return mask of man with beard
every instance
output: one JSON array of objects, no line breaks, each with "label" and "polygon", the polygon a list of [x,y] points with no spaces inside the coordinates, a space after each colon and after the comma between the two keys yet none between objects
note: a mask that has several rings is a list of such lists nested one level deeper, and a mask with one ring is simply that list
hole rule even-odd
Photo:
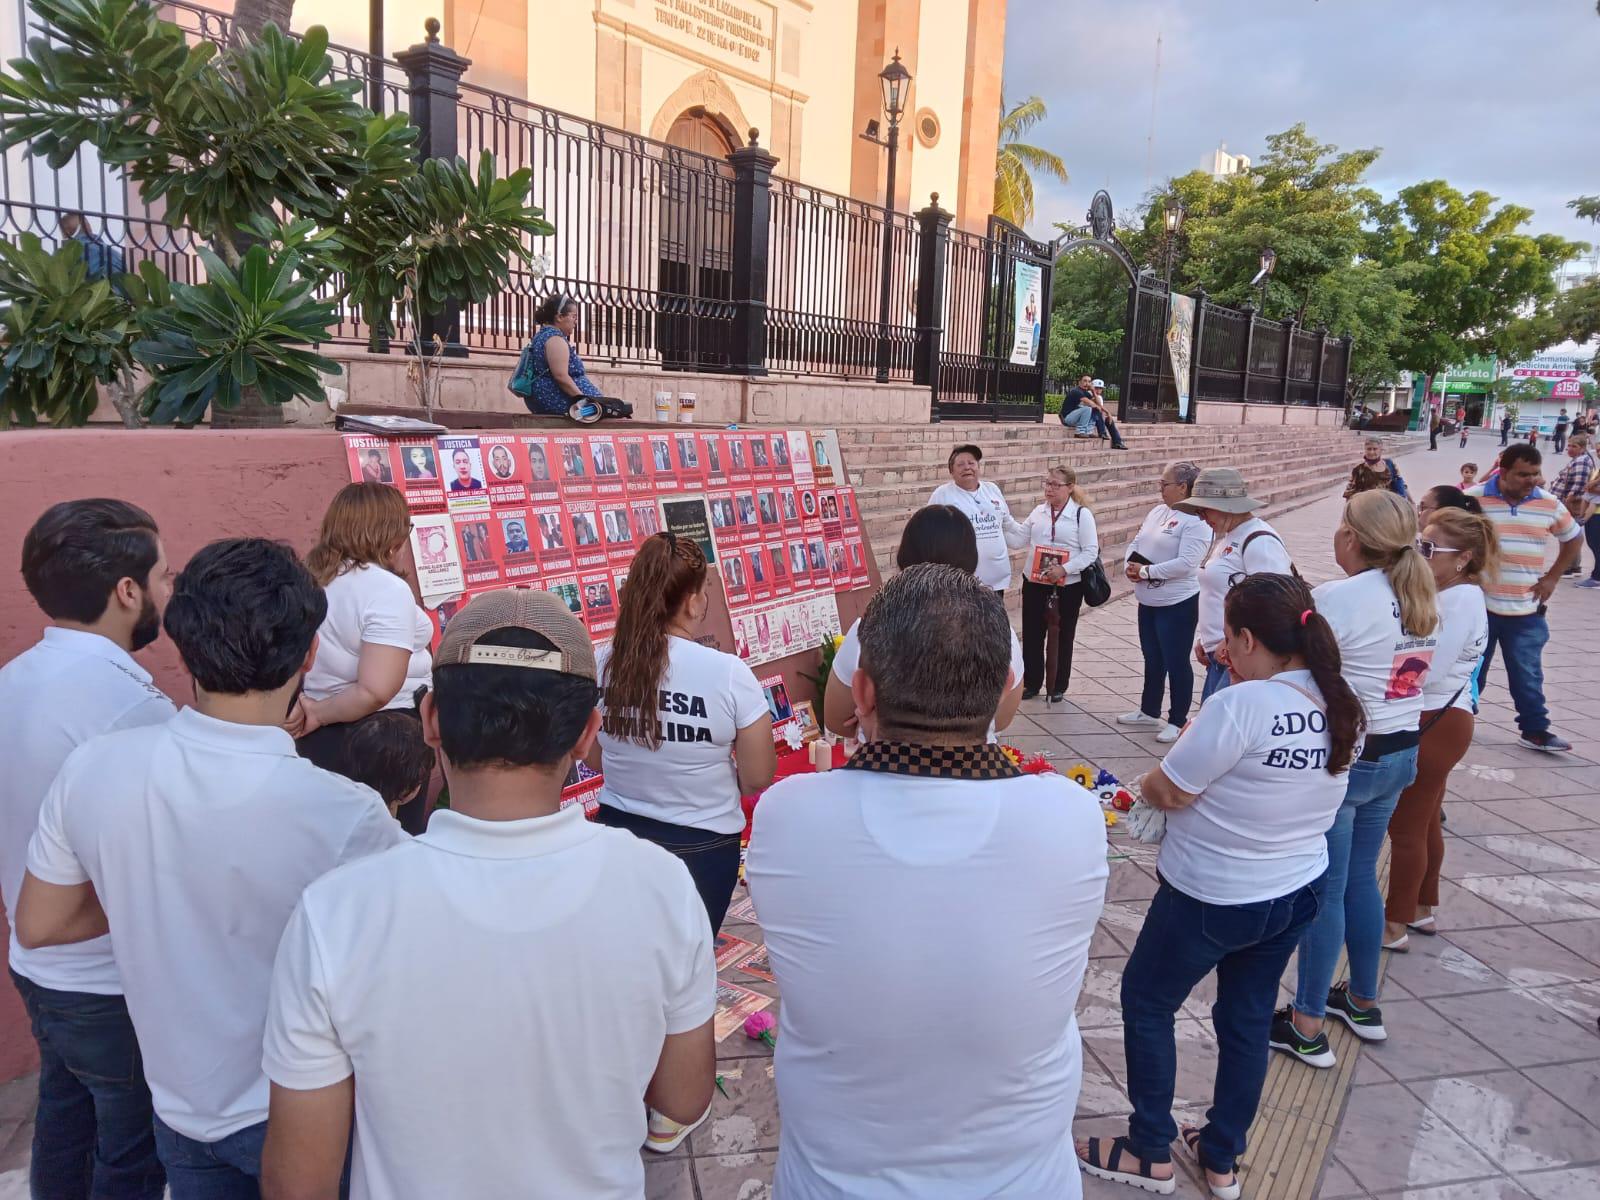
[{"label": "man with beard", "polygon": [[[0,670],[0,704],[8,717],[0,733],[0,877],[6,911],[15,915],[30,841],[45,794],[71,751],[98,734],[168,721],[175,709],[131,655],[156,640],[173,579],[154,520],[132,504],[106,498],[62,502],[45,511],[23,540],[22,573],[29,592],[50,620],[40,641]],[[55,1197],[160,1198],[166,1180],[155,1150],[151,1100],[108,937],[29,951],[11,936],[10,973],[29,1013],[39,1050],[38,1103],[31,1170],[32,1195]]]}]

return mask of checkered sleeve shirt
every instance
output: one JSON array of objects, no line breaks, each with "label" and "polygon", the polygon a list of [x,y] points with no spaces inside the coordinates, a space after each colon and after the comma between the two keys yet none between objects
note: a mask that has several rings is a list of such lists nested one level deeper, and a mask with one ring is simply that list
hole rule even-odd
[{"label": "checkered sleeve shirt", "polygon": [[1596,460],[1592,454],[1586,451],[1569,461],[1568,465],[1561,470],[1551,486],[1551,492],[1559,499],[1564,501],[1579,499],[1595,470],[1597,465]]}]

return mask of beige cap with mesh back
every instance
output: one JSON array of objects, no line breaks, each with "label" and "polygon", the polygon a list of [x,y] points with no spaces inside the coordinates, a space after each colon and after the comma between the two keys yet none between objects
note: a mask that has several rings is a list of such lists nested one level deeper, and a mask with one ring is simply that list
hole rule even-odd
[{"label": "beige cap with mesh back", "polygon": [[[433,659],[435,666],[471,664],[509,666],[566,674],[597,682],[596,662],[592,643],[585,627],[559,597],[543,590],[509,588],[479,594],[450,619]],[[487,635],[506,628],[524,629],[541,635],[557,648],[548,650],[477,644]]]}]

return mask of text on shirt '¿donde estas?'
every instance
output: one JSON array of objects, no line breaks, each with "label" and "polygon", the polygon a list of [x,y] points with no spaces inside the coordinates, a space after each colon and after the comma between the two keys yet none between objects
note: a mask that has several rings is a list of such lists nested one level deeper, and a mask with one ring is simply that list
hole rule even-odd
[{"label": "text on shirt '\u00bfdonde estas?'", "polygon": [[[1316,747],[1275,747],[1265,756],[1264,766],[1288,770],[1322,769],[1326,767],[1329,750],[1326,746]],[[1296,712],[1278,713],[1274,718],[1271,732],[1274,737],[1297,737],[1305,733],[1325,733],[1327,729],[1327,716],[1318,710],[1308,713]]]},{"label": "text on shirt '\u00bfdonde estas?'", "polygon": [[[709,727],[705,725],[692,725],[685,722],[668,720],[669,715],[710,720],[705,699],[699,696],[661,690],[659,694],[659,709],[663,716],[661,723],[661,737],[663,741],[681,743],[693,742],[711,744],[713,740]],[[623,736],[633,735],[636,731],[629,730]]]}]

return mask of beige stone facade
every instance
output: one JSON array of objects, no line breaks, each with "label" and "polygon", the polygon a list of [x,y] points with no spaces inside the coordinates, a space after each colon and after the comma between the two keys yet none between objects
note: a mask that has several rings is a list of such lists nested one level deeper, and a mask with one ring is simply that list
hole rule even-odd
[{"label": "beige stone facade", "polygon": [[[533,0],[385,0],[386,54],[421,40],[424,19],[438,17],[444,42],[473,61],[467,81],[567,113],[715,154],[743,144],[752,127],[779,160],[778,174],[875,204],[883,201],[885,152],[859,137],[869,120],[884,120],[878,73],[898,49],[913,78],[901,135],[896,207],[920,209],[935,191],[963,228],[983,229],[992,205],[1006,0],[583,0],[571,5],[534,4]],[[348,0],[297,0],[295,27],[324,24],[337,44],[366,47],[368,6]],[[217,8],[230,9],[233,0],[211,0]]]}]

